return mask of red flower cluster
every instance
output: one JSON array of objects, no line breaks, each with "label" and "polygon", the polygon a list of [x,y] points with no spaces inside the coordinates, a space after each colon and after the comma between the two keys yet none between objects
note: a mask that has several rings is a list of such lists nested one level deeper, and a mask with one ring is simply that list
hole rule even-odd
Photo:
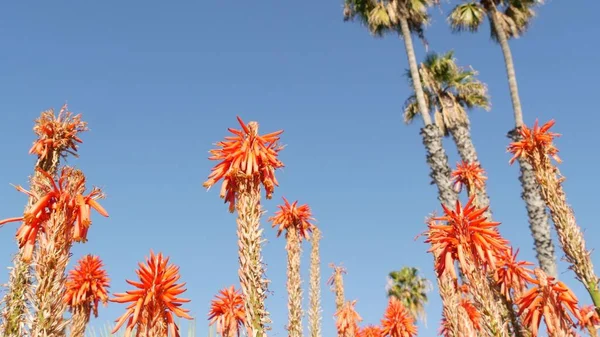
[{"label": "red flower cluster", "polygon": [[[161,253],[155,255],[151,250],[150,255],[145,264],[139,263],[139,268],[136,272],[141,282],[125,281],[138,289],[123,293],[115,294],[115,298],[109,301],[120,303],[130,303],[125,313],[118,319],[115,327],[112,331],[113,335],[128,319],[125,337],[129,337],[133,329],[136,325],[150,329],[152,324],[159,324],[167,327],[171,337],[180,337],[179,332],[172,315],[188,319],[193,319],[186,313],[189,311],[180,307],[191,300],[176,297],[186,291],[184,283],[176,284],[180,277],[178,267],[169,263],[169,258],[164,259]],[[160,320],[152,322],[153,318]]]},{"label": "red flower cluster", "polygon": [[306,204],[298,206],[298,200],[291,204],[290,204],[284,196],[284,205],[278,205],[279,211],[275,212],[274,216],[270,217],[268,221],[272,222],[272,227],[278,226],[277,236],[279,237],[283,231],[295,230],[298,232],[300,240],[304,238],[309,238],[309,234],[315,226],[309,221],[314,220],[309,205]]},{"label": "red flower cluster", "polygon": [[244,325],[246,321],[246,315],[243,296],[240,292],[236,290],[234,286],[230,286],[232,287],[221,290],[214,300],[212,300],[209,315],[209,324],[212,325],[217,322],[217,331],[221,336],[225,337],[240,336],[240,327]]},{"label": "red flower cluster", "polygon": [[511,143],[507,150],[513,154],[513,156],[508,163],[512,164],[517,159],[533,155],[536,151],[540,154],[550,156],[560,163],[561,161],[557,154],[559,151],[553,144],[553,139],[560,136],[560,134],[549,132],[549,129],[555,124],[555,120],[551,120],[542,126],[538,127],[538,120],[536,120],[532,129],[530,129],[524,125],[518,130],[522,140]]},{"label": "red flower cluster", "polygon": [[81,305],[90,304],[96,318],[98,314],[98,305],[101,300],[105,306],[108,300],[108,289],[110,280],[106,272],[103,268],[102,262],[98,256],[87,255],[80,259],[74,269],[70,271],[65,287],[66,291],[64,301],[72,308]]},{"label": "red flower cluster", "polygon": [[[500,223],[487,221],[483,215],[488,207],[479,209],[473,205],[474,196],[471,196],[464,209],[459,201],[457,201],[456,208],[452,210],[443,205],[445,216],[433,218],[429,224],[427,233],[428,239],[424,241],[433,245],[428,252],[439,251],[435,267],[438,277],[447,272],[456,280],[456,274],[453,262],[458,261],[462,270],[470,270],[476,266],[482,267],[486,266],[494,270],[497,264],[497,256],[508,250],[508,241],[501,237],[496,228]],[[467,261],[467,256],[471,256],[476,261]],[[447,224],[438,224],[434,221],[442,221]]]},{"label": "red flower cluster", "polygon": [[45,159],[51,151],[56,151],[60,152],[65,151],[77,157],[77,143],[82,143],[82,140],[78,137],[78,133],[83,132],[88,130],[85,122],[81,121],[81,114],[73,116],[71,112],[67,110],[67,106],[65,103],[56,117],[53,109],[43,112],[40,117],[36,121],[34,128],[34,132],[39,136],[30,149],[28,153],[38,155],[41,160]]},{"label": "red flower cluster", "polygon": [[39,168],[37,170],[43,175],[38,179],[34,180],[32,184],[39,192],[28,191],[19,186],[15,186],[17,190],[26,194],[33,198],[36,202],[20,217],[11,218],[0,221],[0,226],[10,222],[22,221],[23,222],[16,235],[18,239],[20,247],[25,247],[23,261],[31,261],[33,250],[39,232],[45,232],[52,214],[59,212],[67,222],[67,226],[72,227],[72,240],[84,242],[87,240],[87,232],[91,223],[90,214],[92,208],[102,215],[108,218],[108,214],[96,200],[103,197],[101,190],[95,187],[88,195],[83,195],[85,188],[85,176],[81,171],[65,166],[61,171],[59,179],[56,183],[51,175]]},{"label": "red flower cluster", "polygon": [[229,205],[229,209],[232,213],[235,207],[236,177],[241,174],[247,177],[257,176],[265,187],[267,200],[271,198],[275,187],[278,183],[274,173],[275,169],[283,167],[283,163],[278,158],[278,154],[282,147],[278,145],[280,134],[284,131],[278,131],[264,135],[258,135],[258,123],[252,121],[246,125],[240,118],[236,117],[243,130],[238,130],[229,128],[228,131],[234,134],[234,137],[225,137],[225,141],[218,142],[219,149],[210,150],[211,155],[210,160],[220,160],[221,162],[214,167],[203,187],[210,188],[220,180],[223,179],[220,195]]}]

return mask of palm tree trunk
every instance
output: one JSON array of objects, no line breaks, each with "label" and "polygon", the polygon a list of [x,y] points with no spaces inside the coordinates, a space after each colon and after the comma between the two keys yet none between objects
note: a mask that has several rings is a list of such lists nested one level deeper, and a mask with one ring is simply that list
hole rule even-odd
[{"label": "palm tree trunk", "polygon": [[[522,186],[522,198],[525,202],[529,220],[530,228],[534,241],[536,252],[536,256],[541,267],[548,276],[557,277],[557,269],[554,245],[551,238],[551,227],[539,186],[536,181],[532,166],[524,160],[519,160],[520,170],[521,174],[519,178]],[[489,19],[497,35],[504,57],[511,98],[514,112],[516,130],[524,125],[514,66],[510,48],[506,34],[499,21],[497,8],[490,2],[486,7]],[[514,141],[518,140],[518,133],[513,130],[509,132],[509,137]]]},{"label": "palm tree trunk", "polygon": [[286,247],[288,255],[287,281],[288,301],[288,337],[302,337],[302,293],[300,273],[300,269],[301,249],[299,236],[297,230],[294,228],[290,228],[286,233],[287,242]]},{"label": "palm tree trunk", "polygon": [[310,260],[311,258],[310,273],[310,288],[309,292],[310,302],[310,307],[308,315],[309,317],[309,325],[310,337],[321,337],[321,296],[320,292],[321,288],[320,261],[319,245],[321,238],[320,229],[316,228],[313,231],[313,235],[311,241],[312,246]]},{"label": "palm tree trunk", "polygon": [[270,323],[269,314],[266,310],[265,303],[268,282],[264,277],[264,268],[262,259],[261,248],[263,241],[260,220],[262,213],[260,202],[260,181],[255,177],[251,178],[241,177],[236,183],[238,183],[236,208],[238,213],[237,224],[237,229],[239,252],[239,260],[240,266],[238,274],[242,291],[245,298],[246,322],[248,337],[266,337],[267,324]]},{"label": "palm tree trunk", "polygon": [[[454,141],[457,147],[457,149],[462,160],[467,163],[479,163],[477,153],[470,134],[469,126],[465,124],[457,123],[448,130]],[[484,184],[482,189],[477,190],[477,197],[476,195],[477,206],[482,208],[490,206],[490,201]],[[491,218],[491,210],[489,209],[485,214],[489,220]]]},{"label": "palm tree trunk", "polygon": [[453,190],[451,182],[451,170],[449,165],[448,158],[443,147],[442,140],[442,134],[438,127],[432,123],[425,100],[420,77],[418,69],[410,30],[407,19],[401,16],[400,20],[402,35],[405,45],[410,71],[419,110],[425,125],[420,132],[423,138],[423,143],[427,151],[427,162],[430,168],[430,176],[438,188],[438,199],[441,203],[451,207],[454,206],[457,199],[457,193]]}]

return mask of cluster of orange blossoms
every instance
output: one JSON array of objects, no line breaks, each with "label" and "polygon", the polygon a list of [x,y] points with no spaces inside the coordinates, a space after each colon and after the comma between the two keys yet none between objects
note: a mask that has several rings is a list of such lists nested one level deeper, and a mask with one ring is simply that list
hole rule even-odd
[{"label": "cluster of orange blossoms", "polygon": [[98,305],[101,301],[105,306],[108,301],[108,289],[110,280],[106,272],[103,268],[103,264],[98,256],[87,255],[80,259],[74,269],[70,271],[68,279],[65,286],[66,289],[65,294],[64,301],[72,308],[82,305],[90,304],[96,318],[98,314]]},{"label": "cluster of orange blossoms", "polygon": [[484,169],[480,165],[479,163],[467,163],[463,161],[457,164],[457,168],[451,173],[451,177],[453,178],[454,182],[454,188],[457,192],[461,191],[463,186],[466,186],[468,190],[475,190],[484,188],[486,178]]},{"label": "cluster of orange blossoms", "polygon": [[246,324],[246,316],[243,295],[232,286],[231,287],[221,290],[214,300],[212,300],[208,317],[210,325],[217,324],[217,332],[224,337],[228,337],[239,336],[241,327]]},{"label": "cluster of orange blossoms", "polygon": [[274,216],[270,217],[268,221],[272,222],[272,227],[278,226],[277,237],[279,237],[284,230],[295,229],[298,233],[300,239],[309,238],[310,233],[312,232],[315,226],[309,221],[314,221],[309,205],[306,204],[298,206],[298,200],[290,204],[289,201],[283,196],[284,205],[278,205],[279,210],[275,212]]},{"label": "cluster of orange blossoms", "polygon": [[[567,312],[571,313],[579,322],[580,327],[584,326],[594,319],[593,309],[586,321],[577,305],[578,301],[574,294],[561,282],[556,281],[537,268],[533,271],[527,268],[533,264],[523,261],[517,261],[517,255],[497,230],[499,223],[487,221],[483,214],[487,208],[478,209],[472,205],[473,195],[463,208],[459,200],[455,209],[450,209],[442,205],[445,216],[432,218],[429,223],[426,242],[432,245],[430,252],[438,252],[435,267],[438,277],[443,274],[450,275],[457,281],[454,263],[457,262],[460,269],[467,272],[479,268],[491,273],[502,294],[517,305],[519,309],[517,314],[522,317],[522,322],[532,334],[536,337],[543,316],[549,333],[557,331],[568,331],[577,325]],[[468,314],[475,328],[479,330],[481,317],[471,301],[464,298],[459,302]],[[467,285],[458,286],[462,293],[469,290]],[[467,261],[465,256],[469,255],[475,261]],[[527,291],[527,284],[535,285]],[[442,326],[442,334],[445,330],[444,320]],[[435,223],[442,220],[443,224]]]},{"label": "cluster of orange blossoms", "polygon": [[[496,227],[501,223],[497,222],[489,222],[483,215],[488,208],[479,209],[472,204],[475,196],[471,196],[464,208],[458,200],[454,210],[442,205],[445,215],[441,217],[434,217],[428,225],[428,239],[424,241],[432,245],[428,252],[440,251],[435,266],[438,277],[447,271],[455,279],[457,279],[453,261],[458,261],[462,270],[469,270],[475,267],[465,260],[466,251],[477,259],[476,263],[480,266],[487,266],[493,270],[497,264],[497,258],[504,251],[508,250],[508,241],[502,238]],[[438,224],[434,221],[444,221],[448,224]]]},{"label": "cluster of orange blossoms", "polygon": [[88,195],[83,195],[85,188],[85,176],[79,171],[69,167],[63,167],[57,183],[51,175],[39,168],[37,170],[42,174],[42,178],[31,183],[42,193],[25,190],[20,186],[16,186],[17,190],[26,194],[36,200],[32,207],[27,210],[22,217],[11,218],[0,221],[0,226],[10,222],[23,221],[16,234],[20,247],[25,247],[23,261],[31,260],[38,233],[46,231],[48,222],[55,211],[59,210],[66,220],[68,226],[72,228],[72,240],[82,242],[87,241],[87,233],[91,223],[90,214],[92,208],[102,215],[108,218],[108,214],[96,200],[103,197],[101,190],[95,187]]},{"label": "cluster of orange blossoms", "polygon": [[356,312],[355,308],[356,300],[352,301],[348,301],[335,313],[334,317],[336,317],[336,326],[339,336],[354,336],[359,332],[358,322],[362,321],[362,317]]},{"label": "cluster of orange blossoms", "polygon": [[282,148],[279,144],[279,136],[283,131],[278,131],[264,135],[258,135],[258,123],[252,121],[246,125],[241,118],[236,117],[242,128],[241,130],[229,128],[227,130],[236,136],[225,137],[226,141],[216,143],[219,149],[210,150],[212,156],[208,159],[222,161],[212,169],[207,181],[202,185],[207,189],[223,178],[223,182],[220,191],[220,197],[225,199],[225,203],[229,203],[229,211],[233,213],[236,197],[236,180],[239,175],[246,177],[257,177],[264,186],[266,191],[266,198],[270,199],[278,183],[274,173],[275,169],[283,167],[283,163],[278,158],[278,153]]},{"label": "cluster of orange blossoms", "polygon": [[519,129],[519,133],[521,140],[511,143],[507,150],[513,154],[513,156],[508,163],[512,164],[517,159],[526,157],[528,154],[535,153],[542,153],[546,154],[554,159],[560,164],[561,160],[557,155],[559,151],[553,144],[553,139],[560,136],[560,134],[549,132],[549,129],[555,124],[555,120],[551,120],[542,126],[538,126],[538,120],[536,120],[532,129],[528,128],[527,126],[523,126]]},{"label": "cluster of orange blossoms", "polygon": [[359,329],[358,324],[362,319],[355,309],[356,301],[348,301],[336,312],[335,317],[337,317],[336,324],[339,336],[376,337],[413,337],[417,335],[417,329],[414,318],[410,313],[397,298],[392,297],[389,300],[384,316],[381,321],[381,326],[369,325]]},{"label": "cluster of orange blossoms", "polygon": [[60,152],[64,151],[71,154],[76,157],[77,143],[83,143],[77,133],[87,131],[87,127],[85,122],[81,121],[81,114],[73,116],[67,109],[66,103],[61,109],[57,117],[52,109],[43,113],[37,121],[33,130],[39,136],[30,149],[28,153],[37,155],[41,160],[45,160],[49,153],[56,151]]},{"label": "cluster of orange blossoms", "polygon": [[120,303],[130,303],[126,311],[117,321],[112,333],[117,332],[127,319],[125,337],[129,337],[134,327],[150,329],[153,324],[164,324],[168,329],[170,336],[179,337],[179,331],[172,314],[182,318],[193,319],[186,313],[190,311],[179,307],[190,300],[176,297],[186,291],[184,283],[176,284],[180,277],[179,268],[173,264],[169,264],[169,258],[164,259],[161,253],[155,255],[151,250],[150,255],[145,264],[139,262],[139,269],[135,271],[139,278],[139,282],[127,280],[125,281],[138,289],[115,295],[115,298],[109,301]]},{"label": "cluster of orange blossoms", "polygon": [[382,336],[405,337],[412,337],[417,335],[417,328],[414,323],[414,319],[406,308],[401,303],[397,298],[392,297],[389,301],[388,306],[384,314],[384,317],[381,322],[382,330]]}]

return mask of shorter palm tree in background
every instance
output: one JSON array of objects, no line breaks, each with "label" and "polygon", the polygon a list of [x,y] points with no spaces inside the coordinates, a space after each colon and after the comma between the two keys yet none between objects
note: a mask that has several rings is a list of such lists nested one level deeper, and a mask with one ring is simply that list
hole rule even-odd
[{"label": "shorter palm tree in background", "polygon": [[[425,99],[429,112],[433,114],[435,123],[445,136],[452,136],[462,161],[469,164],[474,164],[479,162],[477,153],[470,134],[470,123],[467,110],[477,108],[490,109],[490,102],[486,85],[480,81],[476,79],[477,72],[473,68],[466,69],[457,65],[452,51],[445,54],[430,53],[419,67],[419,71],[425,95]],[[420,114],[416,95],[411,95],[405,103],[404,116],[405,122],[410,123]],[[477,199],[478,205],[482,207],[489,206],[489,199],[484,185],[478,192]],[[413,78],[410,72],[407,72],[408,78],[412,84]]]},{"label": "shorter palm tree in background", "polygon": [[418,274],[418,270],[413,267],[404,267],[398,271],[393,271],[389,273],[389,282],[387,288],[387,296],[390,298],[397,298],[416,320],[417,318],[426,321],[425,303],[426,304],[428,300],[427,294],[431,289],[431,285],[429,281]]}]

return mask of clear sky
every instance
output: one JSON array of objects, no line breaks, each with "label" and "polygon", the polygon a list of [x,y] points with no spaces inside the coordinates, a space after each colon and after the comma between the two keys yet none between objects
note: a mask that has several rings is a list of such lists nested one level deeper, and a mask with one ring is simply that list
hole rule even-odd
[{"label": "clear sky", "polygon": [[[82,113],[91,130],[81,136],[80,158],[68,161],[86,172],[89,183],[103,187],[108,197],[102,203],[111,215],[107,220],[94,213],[88,243],[73,247],[73,262],[86,252],[101,255],[112,281],[111,290],[119,293],[131,288],[123,280],[135,278],[134,270],[152,249],[166,253],[181,268],[182,280],[188,283],[188,304],[202,334],[210,301],[218,289],[238,283],[235,218],[218,197],[218,189],[207,191],[200,186],[215,163],[206,159],[213,143],[227,135],[226,127],[238,127],[235,116],[259,122],[263,133],[284,129],[281,159],[287,166],[277,173],[280,184],[272,200],[264,202],[268,215],[273,214],[282,197],[310,204],[324,234],[322,245],[323,336],[334,336],[334,298],[325,283],[330,274],[329,262],[343,263],[348,271],[345,281],[347,299],[358,299],[357,309],[367,323],[378,323],[386,306],[385,288],[387,272],[406,266],[416,266],[433,281],[432,258],[423,242],[413,238],[425,229],[424,218],[433,211],[440,211],[435,187],[430,185],[419,129],[422,121],[406,127],[401,120],[402,104],[411,91],[404,75],[407,64],[403,42],[395,36],[375,40],[357,23],[342,22],[342,1],[182,1],[168,2],[131,0],[94,2],[58,1],[5,1],[0,6],[0,148],[3,154],[0,172],[0,218],[20,216],[27,198],[8,184],[26,184],[36,158],[26,154],[34,138],[31,128],[40,111],[68,102],[72,111]],[[599,28],[596,22],[600,4],[591,0],[577,7],[563,1],[548,1],[525,37],[511,42],[526,122],[557,120],[555,131],[565,135],[556,142],[564,161],[565,187],[590,248],[600,248],[600,230],[596,225],[598,146],[597,61]],[[453,4],[445,3],[441,9],[433,9],[433,22],[427,31],[431,50],[443,52],[453,49],[460,65],[473,65],[491,91],[493,110],[472,112],[472,134],[481,161],[489,176],[488,190],[496,220],[501,221],[501,231],[527,260],[535,260],[518,179],[518,167],[508,165],[506,132],[514,126],[501,49],[489,40],[489,25],[485,22],[479,34],[452,35],[444,18]],[[267,227],[264,255],[272,285],[267,305],[274,321],[272,336],[286,336],[285,242]],[[14,236],[17,223],[0,228],[0,264],[9,266],[15,249]],[[421,324],[419,336],[436,336],[441,310],[439,295],[432,291],[428,307],[428,328]],[[98,327],[116,319],[125,310],[123,305],[109,304],[91,324]],[[560,277],[573,287],[583,303],[589,304],[587,295],[563,262]],[[458,161],[456,150],[449,138],[444,141],[452,166]],[[306,306],[308,297],[308,244],[303,265]],[[425,49],[415,40],[418,59],[422,59]],[[0,275],[0,283],[8,280],[6,271]]]}]

